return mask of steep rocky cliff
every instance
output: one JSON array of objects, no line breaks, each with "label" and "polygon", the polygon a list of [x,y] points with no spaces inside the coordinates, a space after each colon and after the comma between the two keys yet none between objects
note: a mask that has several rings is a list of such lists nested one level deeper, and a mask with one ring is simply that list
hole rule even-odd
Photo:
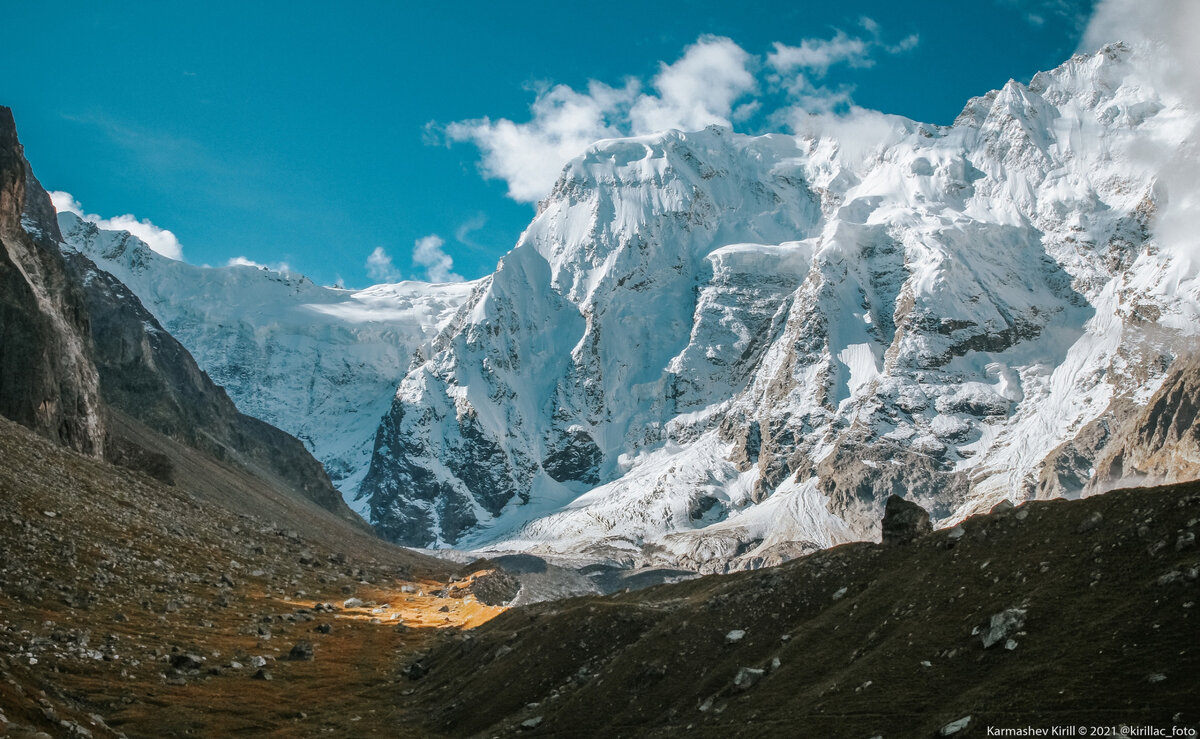
[{"label": "steep rocky cliff", "polygon": [[19,143],[11,109],[0,106],[0,331],[0,414],[78,451],[95,456],[102,454],[104,433],[97,371],[92,361],[88,317],[81,291],[67,276],[58,247],[59,235],[51,202],[33,176]]},{"label": "steep rocky cliff", "polygon": [[1089,493],[1133,485],[1151,485],[1200,479],[1200,359],[1200,355],[1189,355],[1176,360],[1159,389],[1149,401],[1126,421],[1095,461],[1096,472],[1086,488]]},{"label": "steep rocky cliff", "polygon": [[[48,195],[34,177],[17,138],[11,110],[0,109],[0,287],[0,414],[23,424],[65,446],[133,468],[193,492],[209,494],[243,506],[237,497],[286,496],[317,505],[360,529],[367,525],[345,505],[321,466],[297,439],[262,421],[243,415],[199,367],[184,347],[169,334],[118,279],[95,266],[85,255],[63,247],[57,216]],[[226,469],[224,484],[213,484],[217,475],[205,457]]]}]

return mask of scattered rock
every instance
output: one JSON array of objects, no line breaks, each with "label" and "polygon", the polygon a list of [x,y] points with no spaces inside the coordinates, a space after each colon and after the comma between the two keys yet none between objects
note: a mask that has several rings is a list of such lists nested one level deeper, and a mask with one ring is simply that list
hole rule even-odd
[{"label": "scattered rock", "polygon": [[318,633],[327,634],[331,633],[332,628],[331,624],[327,623],[323,623],[318,625],[313,629]]},{"label": "scattered rock", "polygon": [[543,716],[536,716],[522,722],[519,727],[523,730],[531,730],[537,728],[543,721]]},{"label": "scattered rock", "polygon": [[991,616],[989,627],[983,634],[982,640],[984,648],[989,648],[1006,639],[1009,633],[1018,630],[1025,624],[1026,609],[1010,608]]},{"label": "scattered rock", "polygon": [[942,727],[939,733],[942,736],[949,736],[958,732],[967,727],[971,719],[970,715],[966,716],[951,722]]},{"label": "scattered rock", "polygon": [[273,679],[270,673],[264,669],[259,668],[252,677],[251,679],[269,681]]},{"label": "scattered rock", "polygon": [[364,607],[364,601],[355,597],[347,599],[343,602],[343,608],[347,609],[354,608],[360,608]]},{"label": "scattered rock", "polygon": [[173,668],[183,671],[192,670],[198,670],[202,668],[204,662],[203,658],[197,655],[188,653],[179,653],[171,656],[169,663]]},{"label": "scattered rock", "polygon": [[1096,529],[1103,521],[1103,517],[1100,512],[1094,511],[1083,519],[1077,528],[1077,533],[1084,533]]},{"label": "scattered rock", "polygon": [[733,644],[739,642],[744,638],[746,633],[745,630],[735,629],[728,632],[725,637],[726,644]]},{"label": "scattered rock", "polygon": [[1015,508],[1014,504],[1007,498],[998,503],[990,509],[989,514],[995,514],[1004,512]]},{"label": "scattered rock", "polygon": [[760,681],[766,672],[762,669],[745,667],[741,667],[734,679],[734,686],[736,690],[742,691],[750,689]]},{"label": "scattered rock", "polygon": [[928,512],[922,507],[897,495],[892,495],[887,499],[882,525],[882,544],[887,545],[897,545],[907,543],[921,536],[933,532]]},{"label": "scattered rock", "polygon": [[292,661],[310,661],[314,659],[314,648],[311,642],[303,641],[296,643],[289,652],[288,659]]}]

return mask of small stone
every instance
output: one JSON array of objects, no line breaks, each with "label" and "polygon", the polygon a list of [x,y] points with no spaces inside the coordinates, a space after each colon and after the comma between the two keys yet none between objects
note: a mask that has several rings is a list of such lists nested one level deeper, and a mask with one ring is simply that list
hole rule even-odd
[{"label": "small stone", "polygon": [[1102,523],[1103,517],[1098,511],[1094,511],[1082,520],[1077,529],[1077,533],[1084,533],[1095,529]]},{"label": "small stone", "polygon": [[1188,531],[1179,535],[1174,546],[1176,551],[1182,551],[1187,548],[1194,547],[1196,542],[1195,532]]},{"label": "small stone", "polygon": [[364,605],[364,601],[355,597],[347,599],[343,602],[343,608],[347,609],[354,608],[362,608]]},{"label": "small stone", "polygon": [[1010,632],[1020,629],[1024,625],[1026,609],[1010,608],[991,616],[989,627],[983,634],[982,640],[984,648],[989,648],[1005,639]]},{"label": "small stone", "polygon": [[746,633],[745,630],[735,629],[728,632],[725,637],[726,644],[733,644],[739,642],[744,638]]},{"label": "small stone", "polygon": [[1148,676],[1148,681],[1151,683],[1156,683],[1161,682],[1166,680],[1165,674],[1161,673],[1154,673]]},{"label": "small stone", "polygon": [[190,670],[199,670],[203,665],[203,658],[195,654],[181,653],[172,655],[169,664],[176,669],[183,671]]},{"label": "small stone", "polygon": [[323,634],[328,634],[332,632],[332,628],[331,624],[327,623],[323,623],[316,626],[313,631]]},{"label": "small stone", "polygon": [[1009,651],[1015,650],[1019,643],[1012,639],[1008,639],[1005,643],[1004,648]]},{"label": "small stone", "polygon": [[750,689],[760,681],[765,674],[764,670],[760,669],[745,667],[741,667],[734,679],[734,685],[735,689],[742,691]]},{"label": "small stone", "polygon": [[848,591],[848,587],[843,587],[838,590],[834,592],[832,596],[832,600],[838,600],[845,596]]},{"label": "small stone", "polygon": [[1022,507],[1014,514],[1014,518],[1019,521],[1023,521],[1028,517],[1029,513],[1029,509],[1026,507]]},{"label": "small stone", "polygon": [[258,669],[251,678],[251,679],[269,681],[273,679],[270,673],[264,669]]},{"label": "small stone", "polygon": [[522,722],[519,727],[523,730],[531,730],[537,728],[543,721],[543,716],[536,716]]},{"label": "small stone", "polygon": [[288,659],[292,661],[310,661],[314,659],[314,647],[310,642],[302,641],[295,644],[289,652]]},{"label": "small stone", "polygon": [[950,540],[955,541],[962,538],[966,533],[964,528],[960,525],[957,525],[948,531],[947,535]]},{"label": "small stone", "polygon": [[951,722],[942,727],[939,733],[942,736],[950,736],[964,729],[969,723],[971,719],[971,716],[966,716]]}]

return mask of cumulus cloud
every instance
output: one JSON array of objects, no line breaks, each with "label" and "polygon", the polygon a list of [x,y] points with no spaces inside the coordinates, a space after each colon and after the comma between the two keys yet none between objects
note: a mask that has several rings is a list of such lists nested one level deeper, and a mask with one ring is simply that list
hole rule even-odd
[{"label": "cumulus cloud", "polygon": [[[471,142],[480,149],[482,175],[507,182],[509,197],[522,202],[536,202],[549,192],[566,162],[600,139],[646,134],[669,129],[697,130],[713,124],[728,126],[764,113],[771,120],[785,108],[797,107],[820,113],[849,106],[852,88],[816,84],[833,66],[870,67],[878,53],[896,54],[913,49],[919,42],[915,34],[890,45],[884,42],[879,24],[863,17],[859,36],[836,30],[831,38],[804,39],[796,47],[777,42],[765,58],[748,52],[729,38],[706,35],[684,49],[680,58],[671,63],[662,63],[649,85],[631,77],[616,87],[593,80],[582,91],[560,84],[541,88],[531,106],[529,121],[483,118],[454,122],[441,129],[447,142]],[[784,96],[787,105],[766,110],[764,98]]]},{"label": "cumulus cloud", "polygon": [[810,113],[819,115],[851,108],[853,85],[828,86],[820,82],[832,67],[843,65],[852,68],[868,68],[875,65],[877,53],[896,55],[912,50],[919,44],[919,35],[912,34],[895,43],[885,43],[879,23],[868,17],[863,17],[858,21],[864,35],[852,35],[838,29],[831,39],[804,39],[797,47],[776,42],[766,57],[769,84],[786,91],[791,104],[775,113],[773,120],[796,120],[798,114]]},{"label": "cumulus cloud", "polygon": [[[1200,111],[1200,45],[1195,44],[1200,35],[1200,4],[1191,0],[1102,0],[1097,6],[1086,28],[1080,50],[1090,52],[1114,41],[1155,44],[1144,71],[1151,76],[1150,83],[1166,95],[1174,96],[1193,111]],[[1162,166],[1157,185],[1161,195],[1154,229],[1161,248],[1178,254],[1187,269],[1200,268],[1196,235],[1200,230],[1200,184],[1195,176],[1200,169],[1200,125],[1188,132],[1183,147],[1158,151],[1142,151],[1141,155]]]},{"label": "cumulus cloud", "polygon": [[242,266],[252,267],[257,269],[272,270],[284,274],[290,274],[292,271],[288,263],[282,262],[271,265],[261,263],[250,259],[244,256],[238,256],[228,259],[225,266],[229,267]]},{"label": "cumulus cloud", "polygon": [[392,258],[383,247],[379,246],[374,249],[367,258],[366,267],[368,275],[373,279],[382,282],[393,282],[399,280],[400,276],[399,272],[395,269]]},{"label": "cumulus cloud", "polygon": [[428,281],[435,283],[458,282],[463,281],[463,277],[453,272],[453,258],[443,250],[444,240],[434,233],[416,240],[412,257],[413,264],[424,267]]},{"label": "cumulus cloud", "polygon": [[49,193],[56,211],[73,213],[83,220],[106,230],[126,231],[147,244],[153,251],[175,260],[183,261],[183,249],[176,236],[170,231],[157,226],[148,219],[139,219],[130,213],[110,218],[105,218],[95,214],[89,214],[85,212],[82,205],[69,193],[61,191],[54,191]]},{"label": "cumulus cloud", "polygon": [[578,92],[565,85],[557,85],[539,93],[531,108],[532,119],[524,124],[506,119],[493,120],[486,118],[450,123],[444,132],[450,141],[469,141],[475,143],[482,152],[481,169],[486,177],[507,181],[509,197],[519,201],[531,202],[543,197],[552,185],[564,163],[585,150],[587,146],[599,139],[624,135],[616,123],[622,110],[628,108],[636,93],[637,84],[631,81],[623,88],[615,88],[593,81],[585,92]]},{"label": "cumulus cloud", "polygon": [[790,46],[777,42],[773,46],[773,51],[767,54],[767,65],[780,73],[789,73],[798,70],[809,71],[823,76],[831,66],[844,63],[852,67],[869,67],[875,63],[870,54],[870,44],[862,38],[853,38],[839,30],[832,39],[804,39],[799,46]]},{"label": "cumulus cloud", "polygon": [[656,94],[642,94],[629,111],[629,125],[634,135],[670,129],[695,130],[712,124],[729,125],[735,101],[756,89],[757,83],[751,68],[754,58],[729,38],[706,36],[687,48],[679,60],[670,65],[662,63],[652,83]]}]

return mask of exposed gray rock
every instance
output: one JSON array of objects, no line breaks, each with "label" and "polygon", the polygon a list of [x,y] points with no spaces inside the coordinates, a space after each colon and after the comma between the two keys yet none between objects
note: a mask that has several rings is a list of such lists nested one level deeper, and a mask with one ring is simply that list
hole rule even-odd
[{"label": "exposed gray rock", "polygon": [[741,691],[747,690],[753,687],[763,678],[765,671],[762,669],[743,667],[739,669],[734,680],[734,689]]},{"label": "exposed gray rock", "polygon": [[919,537],[932,532],[929,514],[924,508],[914,502],[908,501],[896,495],[890,495],[887,500],[882,525],[882,543],[886,545],[895,545],[908,543]]},{"label": "exposed gray rock", "polygon": [[1019,608],[1010,608],[992,616],[988,627],[982,635],[982,642],[985,649],[1003,641],[1011,634],[1022,628],[1025,622],[1026,610]]}]

